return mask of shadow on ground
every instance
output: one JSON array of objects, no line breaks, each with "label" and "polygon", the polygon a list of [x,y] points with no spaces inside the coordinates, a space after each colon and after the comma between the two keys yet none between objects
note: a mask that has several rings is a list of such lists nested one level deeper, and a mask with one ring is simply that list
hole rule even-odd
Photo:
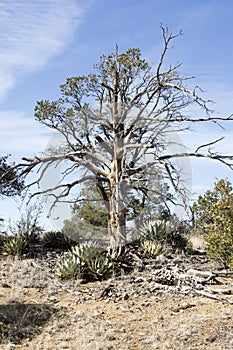
[{"label": "shadow on ground", "polygon": [[18,302],[16,303],[10,303],[6,305],[0,305],[0,344],[5,344],[3,343],[10,342],[15,344],[19,344],[22,340],[27,338],[32,339],[36,335],[40,334],[43,330],[43,326],[45,325],[54,313],[56,313],[56,309],[53,308],[48,305],[44,304],[26,304]]}]

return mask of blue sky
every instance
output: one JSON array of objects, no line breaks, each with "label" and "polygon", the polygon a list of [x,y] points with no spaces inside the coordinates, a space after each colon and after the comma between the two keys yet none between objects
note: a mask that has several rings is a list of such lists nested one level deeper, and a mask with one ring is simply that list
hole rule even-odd
[{"label": "blue sky", "polygon": [[[160,23],[166,24],[174,34],[182,30],[184,35],[175,41],[173,49],[169,50],[168,63],[183,62],[182,71],[188,75],[199,75],[194,84],[198,84],[206,91],[205,95],[215,101],[216,114],[225,116],[233,113],[233,45],[233,24],[232,20],[233,4],[232,0],[201,0],[197,1],[177,0],[82,0],[3,0],[0,4],[0,131],[0,155],[11,154],[10,161],[19,160],[23,155],[31,156],[45,148],[51,137],[49,130],[43,128],[34,121],[34,107],[38,99],[56,99],[59,95],[59,86],[70,76],[81,75],[89,73],[101,54],[113,51],[117,42],[121,51],[133,47],[140,47],[145,58],[153,63],[157,64],[162,44]],[[222,165],[205,161],[191,162],[193,193],[201,193],[212,186],[216,178],[228,177],[233,183],[233,173]],[[223,152],[232,154],[233,125],[225,125],[226,130],[204,127],[190,137],[183,137],[184,143],[191,147],[209,139],[225,135],[226,139],[218,146]],[[13,200],[6,199],[0,201],[0,215],[7,221],[10,216],[14,220],[19,215],[18,204]]]}]

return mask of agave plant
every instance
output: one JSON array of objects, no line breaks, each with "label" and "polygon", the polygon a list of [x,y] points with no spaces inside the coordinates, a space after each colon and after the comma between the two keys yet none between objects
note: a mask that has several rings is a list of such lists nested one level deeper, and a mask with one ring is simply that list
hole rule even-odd
[{"label": "agave plant", "polygon": [[145,222],[139,229],[139,233],[142,240],[147,240],[156,241],[161,240],[165,238],[167,234],[166,226],[166,222],[164,221],[150,221],[152,220]]},{"label": "agave plant", "polygon": [[157,241],[161,241],[166,240],[168,235],[172,232],[173,228],[170,222],[167,222],[163,220],[156,220],[152,221],[149,221],[143,224],[139,229],[139,233],[143,241],[145,238],[146,240]]},{"label": "agave plant", "polygon": [[112,270],[112,264],[107,257],[100,255],[101,256],[96,256],[91,258],[88,262],[87,265],[87,272],[88,276],[93,278],[97,280],[102,280],[107,278],[110,277]]},{"label": "agave plant", "polygon": [[54,231],[50,231],[45,233],[42,239],[42,243],[44,247],[48,248],[68,249],[72,246],[73,242],[72,240],[61,232]]},{"label": "agave plant", "polygon": [[102,280],[107,278],[110,276],[112,269],[112,264],[107,257],[106,258],[103,254],[105,250],[96,244],[97,243],[90,242],[89,243],[79,244],[72,248],[68,255],[64,256],[57,264],[56,269],[56,273],[59,277],[64,278],[68,278],[77,277],[81,278],[85,280]]},{"label": "agave plant", "polygon": [[75,255],[70,252],[69,253],[69,254],[64,256],[60,259],[56,265],[55,272],[55,274],[59,277],[63,279],[73,278],[77,277],[80,273],[80,263],[79,259]]},{"label": "agave plant", "polygon": [[183,232],[182,226],[177,225],[173,225],[172,222],[161,220],[149,221],[141,226],[139,229],[141,243],[142,241],[147,240],[163,243],[166,246],[176,250],[183,250],[187,247],[188,241]]},{"label": "agave plant", "polygon": [[21,256],[26,253],[28,249],[28,245],[27,240],[21,237],[17,236],[17,237],[12,238],[4,243],[3,248],[3,254],[6,255]]},{"label": "agave plant", "polygon": [[154,241],[149,240],[145,240],[143,243],[143,247],[145,254],[149,255],[151,257],[155,258],[163,253],[163,249],[161,244]]},{"label": "agave plant", "polygon": [[88,243],[79,244],[74,247],[72,247],[71,252],[76,256],[83,262],[87,262],[93,258],[97,256],[103,255],[104,249],[95,243],[91,242],[86,242]]}]

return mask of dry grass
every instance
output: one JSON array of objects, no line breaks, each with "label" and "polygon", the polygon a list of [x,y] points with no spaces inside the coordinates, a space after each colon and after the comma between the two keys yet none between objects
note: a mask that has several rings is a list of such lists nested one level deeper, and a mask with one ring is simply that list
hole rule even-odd
[{"label": "dry grass", "polygon": [[[233,307],[233,295],[228,295],[221,301],[193,295],[181,295],[165,293],[148,292],[142,280],[150,277],[149,272],[143,274],[135,273],[134,278],[139,275],[138,283],[132,283],[132,277],[122,276],[123,280],[114,280],[91,283],[84,285],[77,281],[62,282],[55,278],[52,270],[40,259],[16,260],[8,258],[0,261],[1,268],[0,279],[0,320],[1,340],[0,349],[5,350],[15,349],[44,350],[54,350],[58,349],[75,350],[79,349],[86,350],[156,350],[180,350],[220,350],[233,348],[233,325],[232,321]],[[99,298],[105,289],[110,286],[117,287],[119,283],[125,286],[125,294],[117,293],[115,298]],[[233,278],[222,280],[228,288],[232,287]]]},{"label": "dry grass", "polygon": [[203,237],[203,235],[197,234],[192,234],[189,238],[189,240],[193,249],[196,250],[200,250],[198,251],[204,252],[207,246],[207,245]]}]

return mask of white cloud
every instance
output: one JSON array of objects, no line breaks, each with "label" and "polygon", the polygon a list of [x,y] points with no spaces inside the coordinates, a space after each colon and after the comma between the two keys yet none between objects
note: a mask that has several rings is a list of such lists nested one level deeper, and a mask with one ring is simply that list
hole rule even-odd
[{"label": "white cloud", "polygon": [[90,0],[83,5],[79,1],[71,0],[33,0],[3,0],[0,4],[0,39],[1,43],[0,52],[0,74],[1,78],[0,97],[0,101],[5,98],[9,90],[13,88],[17,81],[23,74],[40,69],[55,55],[59,53],[72,38],[73,33],[81,21],[83,13],[91,2]]},{"label": "white cloud", "polygon": [[13,160],[19,160],[23,156],[31,156],[37,154],[45,148],[49,140],[51,134],[48,129],[44,128],[40,125],[34,119],[26,117],[25,113],[14,111],[7,111],[3,112],[0,112],[0,141],[1,139],[0,148],[0,155],[12,154],[14,158]]}]

